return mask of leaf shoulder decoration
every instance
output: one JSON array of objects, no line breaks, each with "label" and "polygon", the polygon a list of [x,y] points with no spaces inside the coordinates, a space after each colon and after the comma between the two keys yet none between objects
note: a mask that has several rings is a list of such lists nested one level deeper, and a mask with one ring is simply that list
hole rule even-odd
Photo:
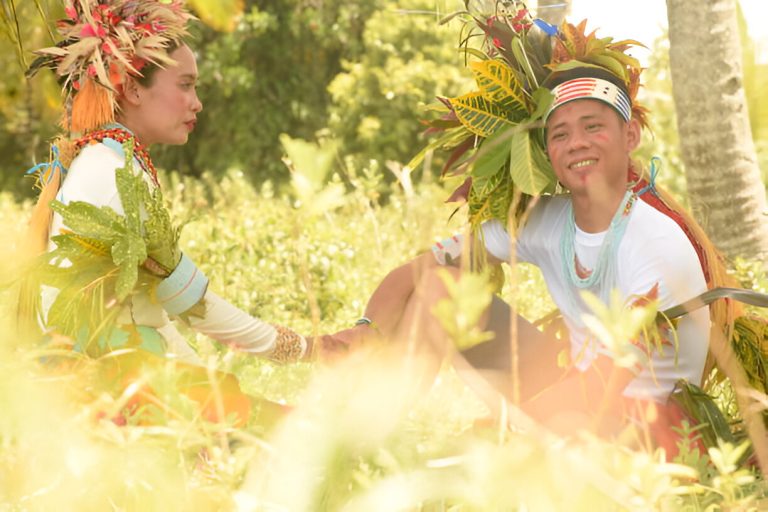
[{"label": "leaf shoulder decoration", "polygon": [[171,272],[182,258],[178,244],[181,227],[173,224],[160,189],[156,187],[151,190],[141,171],[134,164],[134,140],[130,139],[123,144],[125,165],[115,170],[118,194],[125,213],[121,215],[110,207],[99,207],[78,200],[67,204],[52,202],[52,209],[61,215],[66,229],[52,238],[56,246],[51,252],[41,255],[32,267],[30,274],[36,285],[56,288],[59,293],[47,313],[47,323],[63,335],[72,338],[81,349],[91,355],[99,355],[111,348],[102,340],[109,339],[115,328],[119,313],[136,293],[151,293],[162,278]]}]

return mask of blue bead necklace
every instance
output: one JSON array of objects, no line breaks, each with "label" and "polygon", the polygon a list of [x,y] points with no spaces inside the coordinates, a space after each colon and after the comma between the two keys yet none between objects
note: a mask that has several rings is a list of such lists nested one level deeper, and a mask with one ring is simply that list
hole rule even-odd
[{"label": "blue bead necklace", "polygon": [[619,207],[613,217],[601,245],[597,261],[593,269],[585,276],[579,275],[577,268],[581,266],[575,253],[575,247],[574,243],[576,227],[572,203],[568,203],[566,213],[566,221],[560,241],[560,251],[563,270],[569,285],[567,294],[573,307],[577,310],[576,305],[582,301],[578,296],[578,290],[592,289],[599,286],[600,298],[607,302],[609,297],[610,290],[616,285],[617,277],[617,252],[629,221],[631,211],[637,196],[630,189],[625,195]]}]

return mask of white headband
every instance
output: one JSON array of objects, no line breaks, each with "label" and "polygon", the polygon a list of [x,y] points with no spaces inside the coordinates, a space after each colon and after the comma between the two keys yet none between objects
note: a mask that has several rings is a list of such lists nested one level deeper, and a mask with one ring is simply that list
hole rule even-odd
[{"label": "white headband", "polygon": [[545,121],[552,113],[557,108],[568,102],[580,99],[596,99],[604,102],[615,108],[627,123],[631,117],[631,103],[626,93],[616,85],[604,79],[589,77],[571,79],[556,86],[552,91],[554,95],[554,101],[544,119]]}]

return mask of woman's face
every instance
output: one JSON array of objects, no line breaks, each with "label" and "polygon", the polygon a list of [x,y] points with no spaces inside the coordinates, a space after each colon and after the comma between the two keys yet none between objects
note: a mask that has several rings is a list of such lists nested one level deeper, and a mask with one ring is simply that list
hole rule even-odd
[{"label": "woman's face", "polygon": [[202,105],[197,96],[196,89],[198,74],[195,56],[188,46],[182,45],[169,54],[177,64],[155,70],[149,85],[145,86],[135,83],[135,90],[128,92],[130,96],[129,102],[132,109],[131,116],[125,120],[130,122],[129,127],[146,146],[158,143],[179,145],[186,143],[189,135],[194,130],[197,115],[202,109]]}]

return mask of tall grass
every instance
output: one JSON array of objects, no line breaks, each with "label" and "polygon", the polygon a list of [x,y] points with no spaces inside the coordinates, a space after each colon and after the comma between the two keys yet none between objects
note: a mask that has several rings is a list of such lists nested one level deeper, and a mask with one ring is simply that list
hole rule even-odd
[{"label": "tall grass", "polygon": [[[175,365],[163,363],[145,370],[130,387],[109,378],[101,361],[86,360],[30,340],[5,339],[0,354],[0,511],[33,510],[211,510],[263,511],[274,510],[403,510],[444,511],[509,510],[758,510],[766,505],[766,486],[753,471],[735,466],[739,448],[725,445],[702,457],[683,451],[686,464],[667,464],[655,453],[645,453],[578,434],[566,441],[537,428],[506,429],[488,418],[488,407],[450,370],[442,371],[431,387],[419,382],[425,362],[415,359],[406,365],[396,347],[372,346],[334,364],[303,363],[281,366],[231,353],[215,343],[189,331],[189,338],[210,365],[236,373],[242,389],[254,398],[252,415],[244,426],[206,421],[177,386]],[[176,217],[191,219],[182,236],[183,248],[211,279],[212,288],[252,314],[303,332],[331,332],[348,326],[362,313],[367,297],[386,272],[428,247],[436,239],[460,228],[460,214],[448,221],[454,207],[442,204],[446,192],[436,183],[385,185],[377,168],[346,175],[347,192],[329,209],[309,214],[305,198],[268,184],[253,188],[237,170],[218,181],[208,176],[198,181],[170,175],[164,186]],[[519,308],[530,320],[542,316],[551,309],[539,274],[526,267],[521,273]],[[1,231],[9,236],[2,263],[7,271],[13,255],[12,234],[18,232],[29,206],[0,195]],[[135,421],[122,409],[144,385],[153,388],[155,401],[145,406],[152,421]],[[312,301],[320,312],[313,320]]]}]

